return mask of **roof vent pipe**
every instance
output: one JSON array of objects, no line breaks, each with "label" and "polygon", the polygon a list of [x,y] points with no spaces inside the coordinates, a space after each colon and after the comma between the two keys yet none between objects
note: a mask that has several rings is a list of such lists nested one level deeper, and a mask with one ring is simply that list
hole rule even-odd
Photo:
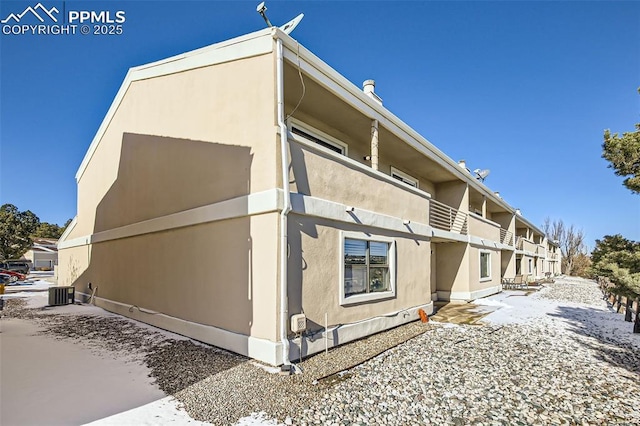
[{"label": "roof vent pipe", "polygon": [[374,93],[375,87],[375,81],[371,79],[370,79],[363,82],[363,90],[365,94],[369,95],[372,93]]},{"label": "roof vent pipe", "polygon": [[466,165],[466,161],[464,160],[459,160],[458,163],[459,167],[466,171],[467,173],[471,174],[470,168],[469,170]]},{"label": "roof vent pipe", "polygon": [[370,97],[379,104],[382,105],[382,100],[375,92],[375,81],[371,79],[370,79],[363,82],[363,91],[366,95]]}]

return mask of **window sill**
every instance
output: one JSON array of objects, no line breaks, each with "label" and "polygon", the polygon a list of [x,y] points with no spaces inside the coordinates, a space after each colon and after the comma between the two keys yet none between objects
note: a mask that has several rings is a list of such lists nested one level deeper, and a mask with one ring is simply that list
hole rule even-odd
[{"label": "window sill", "polygon": [[375,301],[392,298],[395,297],[395,291],[388,291],[382,292],[370,293],[345,297],[344,295],[341,295],[340,306],[349,305]]},{"label": "window sill", "polygon": [[481,282],[485,282],[490,281],[493,279],[490,277],[486,277],[488,278],[481,278],[479,281]]}]

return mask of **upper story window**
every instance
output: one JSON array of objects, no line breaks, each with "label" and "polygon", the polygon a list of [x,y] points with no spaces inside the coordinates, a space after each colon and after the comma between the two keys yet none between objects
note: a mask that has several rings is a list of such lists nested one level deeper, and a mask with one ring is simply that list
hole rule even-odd
[{"label": "upper story window", "polygon": [[405,183],[406,184],[416,188],[418,188],[418,179],[415,178],[393,167],[391,167],[391,175],[392,177]]},{"label": "upper story window", "polygon": [[305,141],[314,143],[335,152],[346,156],[348,145],[323,132],[308,125],[300,122],[294,119],[289,119],[289,130],[294,139],[299,140],[301,139]]}]

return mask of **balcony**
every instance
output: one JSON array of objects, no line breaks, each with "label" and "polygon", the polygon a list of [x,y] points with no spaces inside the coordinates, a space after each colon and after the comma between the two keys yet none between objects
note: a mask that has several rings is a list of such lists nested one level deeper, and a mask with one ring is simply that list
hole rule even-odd
[{"label": "balcony", "polygon": [[474,236],[493,241],[498,241],[500,238],[500,225],[479,215],[474,213],[469,213],[469,233]]},{"label": "balcony", "polygon": [[505,229],[501,228],[500,229],[500,243],[511,246],[514,245],[514,237],[513,233]]},{"label": "balcony", "polygon": [[447,205],[432,199],[429,201],[429,225],[435,228],[464,235],[468,234],[468,214],[455,209]]},{"label": "balcony", "polygon": [[529,240],[522,236],[516,236],[516,249],[519,250],[526,251],[534,254],[537,252],[537,248],[538,246]]}]

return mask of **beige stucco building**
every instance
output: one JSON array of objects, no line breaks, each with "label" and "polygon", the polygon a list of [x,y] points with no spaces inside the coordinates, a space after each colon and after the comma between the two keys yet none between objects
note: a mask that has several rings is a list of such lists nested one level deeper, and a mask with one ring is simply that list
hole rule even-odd
[{"label": "beige stucco building", "polygon": [[[419,318],[419,308],[431,314],[435,300],[471,300],[501,291],[501,280],[520,273],[541,276],[546,272],[559,272],[558,262],[542,232],[472,175],[386,109],[369,81],[362,91],[281,30],[270,28],[130,70],[76,174],[78,189],[77,215],[59,242],[59,285],[75,285],[77,294],[93,295],[96,304],[109,310],[249,356],[274,365],[342,343]],[[300,314],[305,314],[307,329],[299,336],[291,329],[291,317]]]}]

